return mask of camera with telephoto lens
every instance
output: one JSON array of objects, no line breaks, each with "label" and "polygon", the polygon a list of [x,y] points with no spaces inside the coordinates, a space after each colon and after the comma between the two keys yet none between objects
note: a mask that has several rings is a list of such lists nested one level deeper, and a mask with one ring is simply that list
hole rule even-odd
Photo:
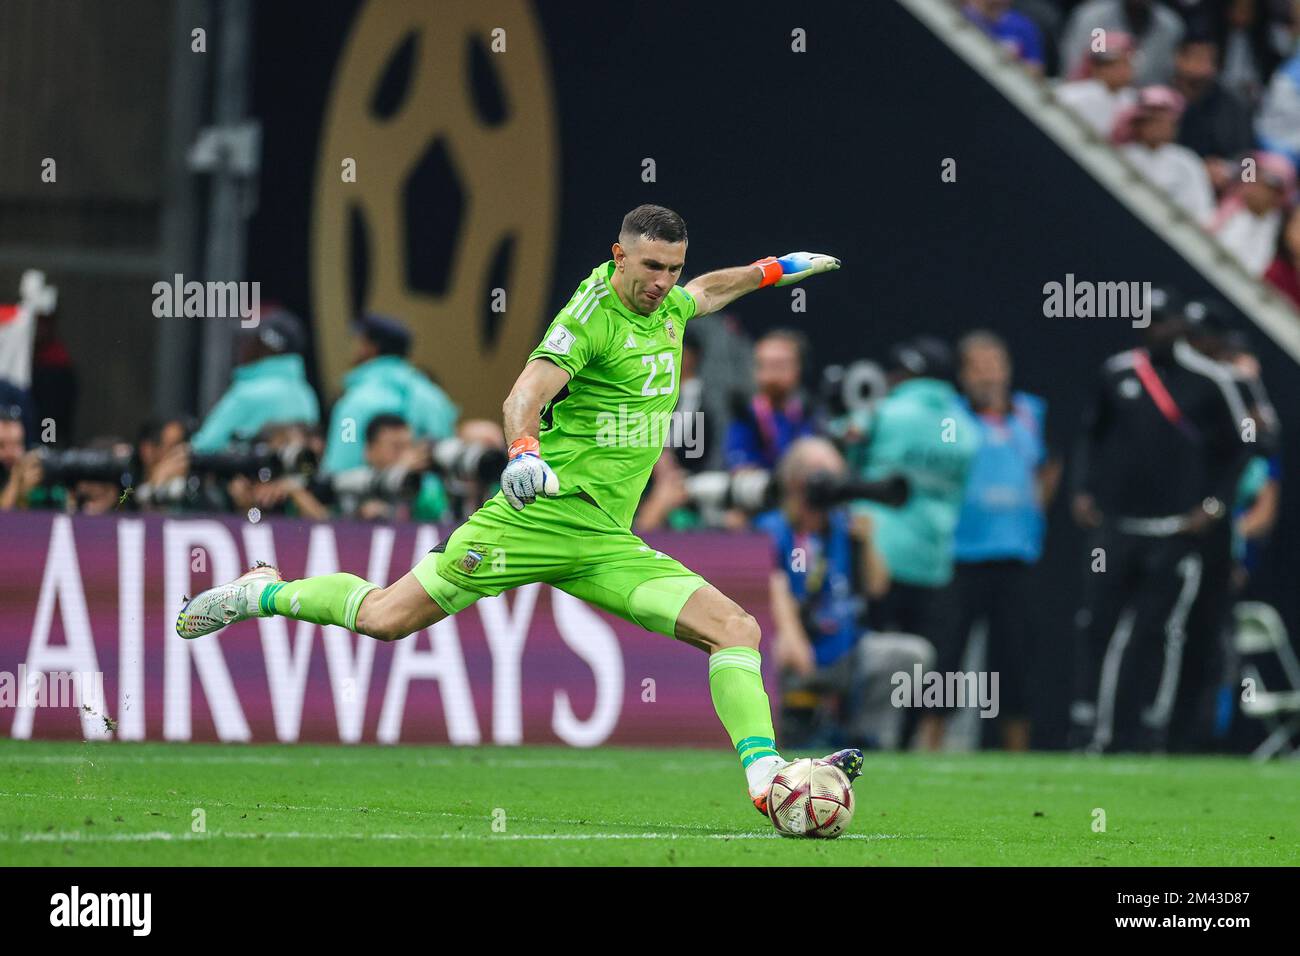
[{"label": "camera with telephoto lens", "polygon": [[124,444],[110,448],[78,448],[59,450],[42,447],[38,452],[42,469],[42,483],[47,486],[71,486],[81,481],[108,483],[123,488],[131,487],[134,482],[134,462],[130,447]]},{"label": "camera with telephoto lens", "polygon": [[[396,465],[381,469],[363,466],[326,475],[318,475],[310,484],[311,491],[324,503],[342,503],[346,507],[373,498],[391,502],[417,496],[425,472]],[[508,461],[506,452],[500,448],[453,438],[431,442],[429,471],[453,482],[477,482],[487,485],[498,480]]]},{"label": "camera with telephoto lens", "polygon": [[442,477],[463,481],[476,481],[483,484],[490,484],[498,480],[508,461],[506,449],[475,442],[467,442],[454,437],[432,442],[432,470]]},{"label": "camera with telephoto lens", "polygon": [[247,442],[234,444],[217,452],[191,453],[188,474],[173,478],[160,484],[142,484],[136,490],[136,504],[142,507],[203,506],[204,502],[215,508],[221,497],[212,498],[210,490],[206,490],[205,479],[209,477],[222,482],[241,476],[256,481],[268,481],[286,476],[305,482],[314,472],[317,462],[316,454],[304,444],[292,443],[278,448],[266,442]]},{"label": "camera with telephoto lens", "polygon": [[424,473],[399,466],[379,469],[363,466],[333,473],[315,476],[308,486],[313,495],[325,505],[341,502],[347,506],[344,510],[352,510],[359,501],[376,498],[391,502],[413,497],[418,493]]},{"label": "camera with telephoto lens", "polygon": [[[715,512],[732,508],[755,513],[779,506],[781,494],[779,484],[771,473],[756,469],[748,469],[733,473],[717,471],[701,473],[684,479],[689,502],[703,511]],[[900,506],[906,503],[909,493],[908,481],[900,475],[877,481],[867,481],[847,475],[839,476],[826,472],[817,472],[807,478],[806,491],[810,504],[823,510],[848,501],[865,499],[891,506]]]},{"label": "camera with telephoto lens", "polygon": [[910,497],[910,485],[903,475],[892,475],[878,481],[867,481],[849,474],[838,475],[828,472],[815,472],[806,478],[805,491],[810,506],[824,510],[853,500],[869,500],[892,507],[902,507]]},{"label": "camera with telephoto lens", "polygon": [[225,480],[240,476],[262,481],[268,481],[287,475],[310,476],[315,470],[318,461],[315,453],[305,444],[291,443],[278,448],[268,443],[238,443],[217,452],[192,453],[190,457],[190,475]]},{"label": "camera with telephoto lens", "polygon": [[769,472],[757,469],[746,469],[733,473],[722,471],[707,471],[686,477],[684,481],[688,502],[704,512],[714,512],[736,508],[752,513],[769,509],[777,504],[776,483]]}]

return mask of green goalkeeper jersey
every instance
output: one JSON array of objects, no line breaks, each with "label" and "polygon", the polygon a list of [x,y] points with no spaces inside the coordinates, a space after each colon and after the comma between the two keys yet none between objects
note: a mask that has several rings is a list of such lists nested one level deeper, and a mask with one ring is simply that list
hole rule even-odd
[{"label": "green goalkeeper jersey", "polygon": [[561,497],[584,491],[621,526],[629,529],[644,487],[673,427],[672,414],[678,398],[682,339],[686,323],[696,313],[695,299],[681,287],[673,287],[653,313],[645,317],[625,307],[610,283],[616,265],[612,259],[594,269],[550,325],[541,344],[529,355],[529,361],[543,357],[569,372],[571,379],[542,411],[539,436],[541,456],[559,477]]}]

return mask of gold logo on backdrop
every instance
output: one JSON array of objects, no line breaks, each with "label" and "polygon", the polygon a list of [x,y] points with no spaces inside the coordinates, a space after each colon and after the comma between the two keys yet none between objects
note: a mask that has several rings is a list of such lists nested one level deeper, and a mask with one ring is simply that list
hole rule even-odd
[{"label": "gold logo on backdrop", "polygon": [[[414,331],[412,362],[432,372],[468,416],[499,417],[501,398],[535,345],[549,297],[558,204],[557,136],[550,79],[541,32],[525,2],[509,0],[488,5],[457,0],[371,0],[361,8],[337,63],[322,125],[312,222],[311,281],[322,383],[335,395],[352,354],[349,326],[356,309],[394,315]],[[355,160],[355,181],[344,182],[345,160]]]}]

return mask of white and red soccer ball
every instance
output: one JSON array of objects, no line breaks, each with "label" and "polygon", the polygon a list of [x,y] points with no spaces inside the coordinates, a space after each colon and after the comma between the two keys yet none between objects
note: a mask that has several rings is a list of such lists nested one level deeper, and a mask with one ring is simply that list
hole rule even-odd
[{"label": "white and red soccer ball", "polygon": [[851,782],[841,770],[824,760],[805,758],[795,761],[778,771],[773,779],[768,796],[768,814],[777,831],[785,835],[827,839],[837,837],[849,827],[854,811],[854,794]]}]

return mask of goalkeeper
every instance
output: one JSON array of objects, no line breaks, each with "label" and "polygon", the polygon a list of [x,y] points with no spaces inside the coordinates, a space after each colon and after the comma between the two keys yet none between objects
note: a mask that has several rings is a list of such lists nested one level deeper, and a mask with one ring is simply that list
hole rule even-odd
[{"label": "goalkeeper", "polygon": [[[273,615],[338,626],[385,641],[398,640],[462,610],[480,598],[541,581],[650,630],[707,651],[712,701],[744,767],[751,800],[765,815],[771,779],[785,762],[776,751],[771,713],[760,672],[760,629],[754,617],[680,562],[645,545],[630,529],[635,509],[662,447],[645,433],[611,434],[612,423],[665,421],[677,402],[683,334],[687,323],[761,287],[786,285],[839,267],[839,260],[823,254],[796,253],[708,273],[678,287],[688,244],[683,218],[665,207],[644,204],[626,214],[610,260],[596,267],[578,287],[532,354],[502,407],[510,457],[498,492],[403,578],[384,589],[347,572],[285,582],[274,568],[260,564],[232,583],[205,591],[187,603],[176,624],[181,637],[196,638],[243,619]],[[852,749],[828,757],[852,779],[861,770],[862,754]]]}]

